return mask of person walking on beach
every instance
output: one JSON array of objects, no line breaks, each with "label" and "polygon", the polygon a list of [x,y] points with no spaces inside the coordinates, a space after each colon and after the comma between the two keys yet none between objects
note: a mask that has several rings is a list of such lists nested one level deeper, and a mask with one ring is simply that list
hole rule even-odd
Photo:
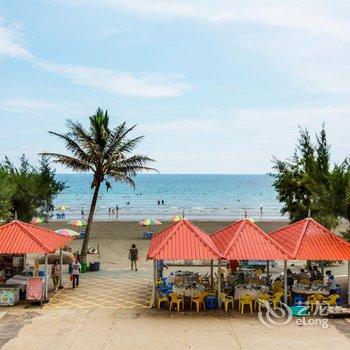
[{"label": "person walking on beach", "polygon": [[132,244],[131,248],[129,252],[129,259],[131,262],[131,271],[135,265],[135,271],[137,271],[137,267],[138,253],[138,249],[137,249],[135,244]]},{"label": "person walking on beach", "polygon": [[53,266],[52,264],[51,272],[51,276],[53,281],[54,287],[54,292],[56,293],[58,290],[59,284],[59,280],[61,272],[60,269],[60,265],[58,264],[58,260],[55,260]]},{"label": "person walking on beach", "polygon": [[81,268],[81,264],[80,264],[78,256],[75,256],[73,263],[71,264],[70,271],[70,275],[72,283],[72,289],[74,289],[79,286],[79,279]]}]

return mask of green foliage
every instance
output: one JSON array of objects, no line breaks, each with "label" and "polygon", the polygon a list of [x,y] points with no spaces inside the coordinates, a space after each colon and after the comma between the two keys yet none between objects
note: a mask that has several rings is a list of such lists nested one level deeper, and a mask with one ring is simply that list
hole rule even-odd
[{"label": "green foliage", "polygon": [[331,169],[330,162],[330,146],[327,141],[326,133],[324,124],[318,136],[316,134],[316,143],[312,142],[310,134],[307,129],[300,129],[300,134],[297,147],[292,158],[284,161],[274,158],[274,167],[275,172],[271,175],[275,178],[273,185],[277,193],[277,198],[283,205],[281,212],[283,214],[288,214],[291,222],[295,222],[308,216],[309,210],[312,216],[323,225],[329,228],[335,227],[339,222],[340,218],[350,219],[350,169],[347,159],[340,165],[335,165]]},{"label": "green foliage", "polygon": [[134,130],[135,126],[128,128],[124,122],[113,129],[110,128],[108,113],[98,108],[97,113],[89,118],[90,124],[88,129],[84,128],[79,122],[67,121],[68,132],[64,134],[53,132],[49,132],[63,141],[69,154],[45,153],[45,155],[53,158],[55,162],[59,163],[76,172],[91,172],[93,176],[91,187],[94,191],[90,207],[89,215],[81,254],[81,258],[85,260],[88,246],[90,229],[97,201],[100,186],[105,183],[107,190],[112,186],[108,180],[125,182],[134,187],[133,177],[137,174],[144,171],[155,170],[146,166],[154,160],[144,155],[134,155],[133,151],[144,137],[129,138],[130,133]]},{"label": "green foliage", "polygon": [[60,182],[55,179],[55,172],[51,169],[47,158],[43,157],[40,162],[40,167],[35,169],[24,155],[20,158],[20,164],[17,168],[6,156],[4,161],[0,166],[0,194],[6,194],[6,199],[3,214],[0,207],[0,217],[6,220],[14,218],[16,213],[19,220],[25,221],[29,222],[34,216],[40,216],[48,218],[53,208],[53,199],[65,188],[64,183]]}]

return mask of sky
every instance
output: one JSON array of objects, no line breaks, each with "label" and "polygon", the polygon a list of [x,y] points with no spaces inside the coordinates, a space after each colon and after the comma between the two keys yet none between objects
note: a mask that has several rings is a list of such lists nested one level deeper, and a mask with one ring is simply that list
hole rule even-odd
[{"label": "sky", "polygon": [[[100,107],[108,110],[113,127],[126,120],[129,125],[138,124],[134,136],[145,135],[145,139],[137,150],[157,160],[156,167],[162,173],[265,173],[271,171],[273,156],[284,159],[294,152],[299,126],[308,127],[312,134],[318,132],[324,121],[332,147],[333,161],[339,162],[349,155],[350,101],[350,2],[334,0],[279,1],[249,0],[245,1],[225,0],[15,0],[0,0],[0,157],[7,155],[14,161],[24,152],[34,163],[41,151],[65,152],[63,144],[48,134],[48,130],[65,132],[67,119],[79,121],[87,126],[89,117]],[[64,168],[57,166],[57,172],[68,172]]]}]

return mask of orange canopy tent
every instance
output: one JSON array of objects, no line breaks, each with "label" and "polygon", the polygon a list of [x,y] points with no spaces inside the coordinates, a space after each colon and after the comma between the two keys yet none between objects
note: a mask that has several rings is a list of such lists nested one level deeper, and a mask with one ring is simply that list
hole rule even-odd
[{"label": "orange canopy tent", "polygon": [[255,224],[248,219],[243,219],[238,221],[237,221],[211,235],[213,241],[221,252],[223,259],[230,260],[251,260],[255,259],[260,260],[286,260],[291,256],[276,242],[272,239]]},{"label": "orange canopy tent", "polygon": [[154,276],[153,291],[150,306],[154,306],[157,275],[156,261],[165,259],[174,260],[213,260],[220,259],[221,255],[219,251],[211,239],[210,236],[188,220],[181,220],[172,224],[157,234],[152,237],[147,255],[147,259],[151,259],[154,260]]},{"label": "orange canopy tent", "polygon": [[171,225],[152,237],[147,255],[147,259],[160,260],[160,259],[179,260],[209,260],[218,259],[222,256],[219,251],[211,239],[210,236],[188,220],[181,220]]},{"label": "orange canopy tent", "polygon": [[[10,223],[0,226],[0,254],[16,254],[39,253],[45,254],[45,294],[46,300],[48,295],[47,264],[47,254],[55,252],[55,250],[63,247],[71,241],[72,237],[63,237],[50,230],[16,220],[15,220]],[[61,264],[62,266],[62,259]]]},{"label": "orange canopy tent", "polygon": [[308,218],[282,228],[270,233],[269,236],[283,247],[293,259],[308,260],[350,260],[350,244],[311,218]]},{"label": "orange canopy tent", "polygon": [[350,243],[348,243],[328,229],[324,227],[312,218],[307,218],[300,221],[277,230],[270,233],[269,236],[283,247],[293,259],[308,260],[348,260],[348,304],[350,304]]}]

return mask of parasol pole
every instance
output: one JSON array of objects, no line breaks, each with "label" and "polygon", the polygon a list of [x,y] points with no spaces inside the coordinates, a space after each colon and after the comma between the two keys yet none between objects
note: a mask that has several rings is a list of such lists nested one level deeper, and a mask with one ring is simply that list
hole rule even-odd
[{"label": "parasol pole", "polygon": [[212,259],[210,262],[210,284],[212,288],[213,285],[213,271],[214,263]]},{"label": "parasol pole", "polygon": [[288,297],[287,284],[287,260],[284,260],[284,303],[287,304]]},{"label": "parasol pole", "polygon": [[63,259],[63,251],[61,247],[60,250],[60,257],[59,255],[60,261],[60,268],[59,283],[59,289],[63,289],[62,282],[62,275]]},{"label": "parasol pole", "polygon": [[49,255],[45,254],[45,301],[48,302],[48,256]]}]

